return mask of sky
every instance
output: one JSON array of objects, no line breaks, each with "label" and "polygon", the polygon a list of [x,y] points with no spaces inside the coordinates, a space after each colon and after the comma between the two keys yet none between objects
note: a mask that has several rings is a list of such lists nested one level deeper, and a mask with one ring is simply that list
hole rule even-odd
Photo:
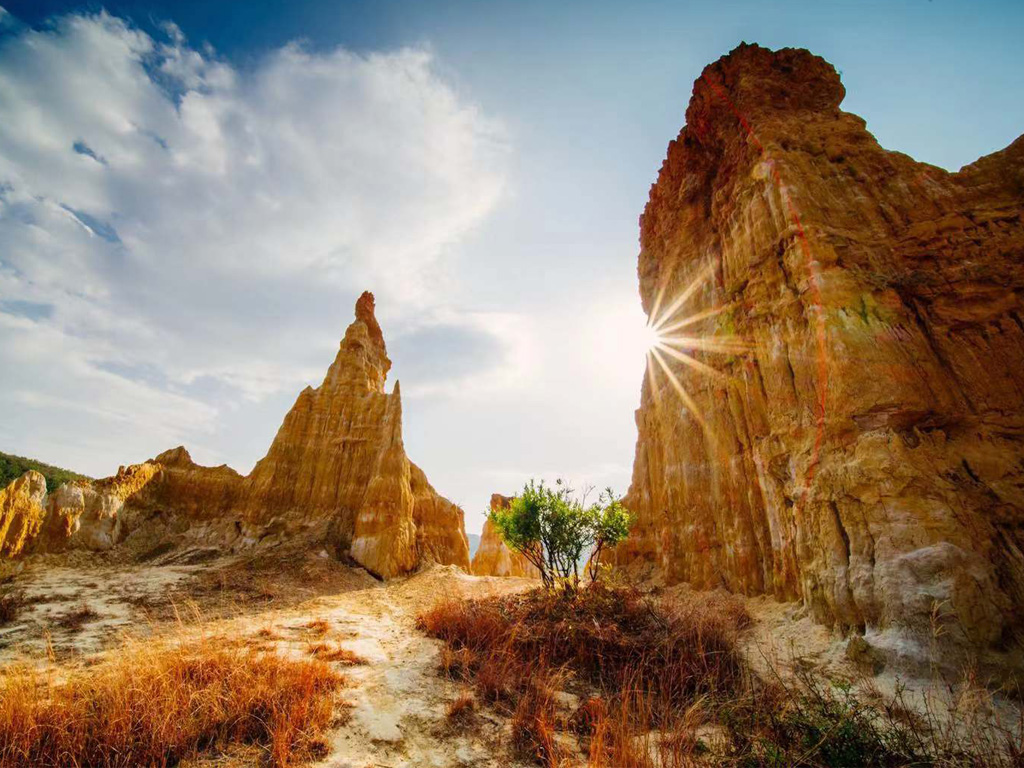
[{"label": "sky", "polygon": [[848,92],[842,108],[861,115],[883,146],[951,170],[1004,147],[1024,131],[1024,2],[909,0],[830,2],[492,2],[176,1],[86,3],[0,1],[0,449],[101,477],[182,443],[200,464],[229,464],[245,474],[262,455],[301,388],[321,382],[362,290],[372,290],[403,397],[405,448],[439,492],[465,507],[467,531],[479,532],[491,492],[512,493],[532,476],[627,490],[645,355],[636,269],[639,215],[701,69],[743,41],[808,48],[836,65]]}]

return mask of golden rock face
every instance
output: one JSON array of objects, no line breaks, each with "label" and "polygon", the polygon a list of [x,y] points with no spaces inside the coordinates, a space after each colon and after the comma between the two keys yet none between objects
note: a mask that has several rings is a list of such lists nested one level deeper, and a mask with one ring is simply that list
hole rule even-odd
[{"label": "golden rock face", "polygon": [[[504,543],[491,521],[486,519],[478,548],[472,560],[472,571],[473,575],[511,577],[540,578],[539,570],[521,554],[513,551]],[[493,493],[490,504],[492,510],[500,509],[508,506],[513,498]]]},{"label": "golden rock face", "polygon": [[[632,535],[609,559],[659,573],[667,581],[803,600],[817,618],[845,631],[894,628],[927,633],[934,608],[951,640],[994,648],[1021,631],[1024,602],[1024,328],[1021,318],[1024,275],[1024,139],[953,174],[880,147],[861,118],[838,109],[845,91],[833,66],[801,49],[773,51],[745,44],[706,69],[694,87],[683,130],[672,143],[641,220],[640,288],[644,309],[667,328],[698,316],[675,334],[697,339],[673,347],[725,375],[715,376],[664,351],[651,359],[637,415],[638,439],[628,506],[638,519]],[[692,285],[694,291],[666,318],[666,310]],[[672,372],[689,402],[664,369]]]},{"label": "golden rock face", "polygon": [[0,556],[16,556],[35,539],[42,527],[45,517],[46,481],[42,474],[34,470],[30,470],[0,491]]},{"label": "golden rock face", "polygon": [[[245,478],[227,466],[205,468],[194,463],[183,446],[164,452],[150,462],[121,469],[117,476],[78,490],[58,490],[52,530],[68,530],[44,548],[51,550],[65,545],[104,549],[132,536],[175,537],[234,550],[274,545],[301,537],[323,543],[338,557],[350,557],[381,578],[406,573],[428,561],[470,567],[462,510],[438,495],[405,453],[402,438],[402,410],[398,384],[389,395],[383,386],[391,365],[375,315],[373,295],[365,292],[356,304],[356,319],[348,328],[337,355],[320,387],[302,390],[265,456]],[[95,533],[100,520],[108,521],[102,535]],[[107,507],[90,498],[99,495]],[[90,508],[104,510],[90,516]]]}]

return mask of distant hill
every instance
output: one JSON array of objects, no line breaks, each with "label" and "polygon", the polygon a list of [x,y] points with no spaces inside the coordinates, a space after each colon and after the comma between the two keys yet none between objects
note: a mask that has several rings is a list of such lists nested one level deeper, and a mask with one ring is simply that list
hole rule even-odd
[{"label": "distant hill", "polygon": [[468,537],[470,558],[474,556],[480,544],[480,534],[471,533],[467,533],[467,539]]},{"label": "distant hill", "polygon": [[64,483],[73,480],[90,480],[86,476],[32,459],[0,452],[0,488],[3,488],[29,470],[35,470],[41,473],[46,479],[47,492],[51,492]]}]

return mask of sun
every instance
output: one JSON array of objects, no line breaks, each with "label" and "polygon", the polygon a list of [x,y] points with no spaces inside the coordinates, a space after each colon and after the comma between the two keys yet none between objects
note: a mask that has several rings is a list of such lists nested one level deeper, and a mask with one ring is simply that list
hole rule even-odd
[{"label": "sun", "polygon": [[639,334],[639,341],[644,351],[649,354],[654,349],[661,343],[661,334],[657,328],[651,323],[647,323]]},{"label": "sun", "polygon": [[693,307],[701,286],[713,276],[713,268],[709,265],[697,272],[690,284],[665,304],[667,283],[662,282],[643,332],[643,340],[647,357],[646,373],[656,407],[660,407],[657,378],[664,376],[687,409],[704,428],[706,425],[696,403],[679,375],[684,370],[721,380],[729,377],[716,368],[713,359],[719,356],[729,358],[746,354],[750,347],[743,339],[728,333],[723,333],[716,327],[705,322],[732,310],[732,305]]}]

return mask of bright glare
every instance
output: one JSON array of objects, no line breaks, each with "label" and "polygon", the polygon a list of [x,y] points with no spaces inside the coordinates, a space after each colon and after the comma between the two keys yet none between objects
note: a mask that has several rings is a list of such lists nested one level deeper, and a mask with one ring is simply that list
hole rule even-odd
[{"label": "bright glare", "polygon": [[657,346],[661,340],[661,335],[654,326],[649,323],[639,332],[639,341],[644,351],[648,352]]}]

